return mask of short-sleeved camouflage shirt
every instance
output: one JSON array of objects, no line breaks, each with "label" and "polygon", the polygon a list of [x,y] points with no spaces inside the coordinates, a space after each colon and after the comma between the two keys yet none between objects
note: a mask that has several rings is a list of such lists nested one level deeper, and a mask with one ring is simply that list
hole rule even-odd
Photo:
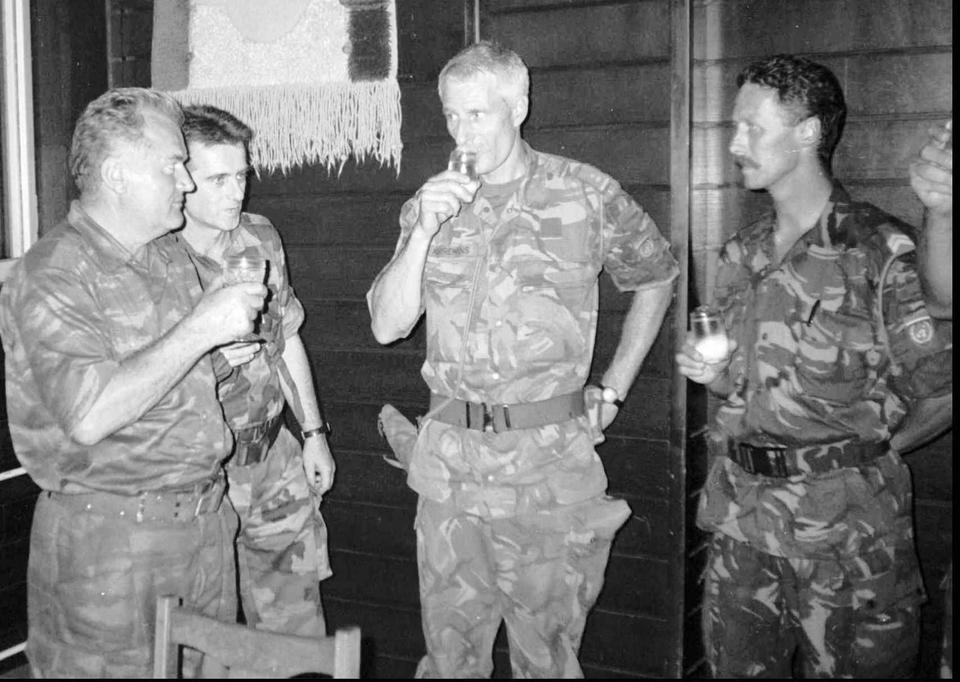
[{"label": "short-sleeved camouflage shirt", "polygon": [[[239,226],[230,232],[230,242],[222,255],[242,255],[247,252],[259,255],[268,261],[267,285],[269,290],[266,307],[260,317],[257,332],[264,342],[260,350],[249,363],[232,369],[226,368],[222,358],[214,360],[222,374],[218,390],[228,423],[235,430],[259,424],[281,413],[285,400],[282,390],[279,372],[284,371],[281,361],[286,339],[296,334],[304,321],[304,310],[290,284],[285,255],[279,233],[267,218],[259,215],[243,213]],[[221,273],[222,269],[218,262],[198,254],[191,249],[205,287]]]},{"label": "short-sleeved camouflage shirt", "polygon": [[[482,186],[475,200],[442,227],[431,243],[423,278],[423,298],[427,328],[427,351],[422,373],[430,389],[438,394],[491,403],[530,402],[581,390],[588,374],[596,332],[599,272],[605,268],[621,291],[669,284],[680,270],[654,222],[613,179],[593,167],[564,158],[536,152],[524,143],[526,171],[521,181],[494,193]],[[604,493],[607,481],[585,419],[498,434],[468,430],[427,419],[411,459],[408,483],[421,494],[438,501],[454,495],[460,508],[482,515],[511,516],[558,504],[571,504]],[[416,221],[417,203],[412,199],[402,208],[399,252]]]},{"label": "short-sleeved camouflage shirt", "polygon": [[[442,227],[432,241],[423,277],[423,295],[427,328],[427,357],[421,373],[432,391],[471,400],[498,403],[531,402],[578,390],[587,380],[597,322],[598,276],[603,267],[621,290],[635,290],[669,283],[678,273],[677,265],[655,223],[613,179],[591,166],[557,156],[536,152],[523,143],[528,171],[499,211],[490,204],[482,186],[476,199]],[[405,242],[418,215],[415,198],[402,207],[400,246]]]},{"label": "short-sleeved camouflage shirt", "polygon": [[[748,443],[795,448],[825,444],[887,441],[903,419],[909,399],[941,395],[952,389],[952,323],[931,319],[924,307],[907,226],[869,204],[853,202],[837,183],[817,225],[801,238],[778,264],[774,255],[774,216],[767,216],[741,231],[724,246],[717,275],[716,302],[724,314],[728,331],[739,343],[729,367],[733,390],[718,411],[712,439],[719,444],[731,437]],[[886,534],[909,525],[909,473],[894,452],[877,460],[876,466],[797,476],[789,482],[747,474],[726,457],[716,458],[701,502],[700,525],[749,541],[764,551],[783,556],[833,555],[856,552]]]},{"label": "short-sleeved camouflage shirt", "polygon": [[73,442],[67,435],[126,359],[157,340],[191,311],[202,292],[196,271],[185,250],[168,234],[131,254],[88,216],[75,201],[66,220],[48,233],[21,259],[0,292],[0,328],[6,359],[7,411],[15,452],[30,476],[44,489],[72,493],[102,491],[122,494],[185,487],[211,477],[233,444],[216,396],[214,371],[208,356],[200,360],[172,390],[138,420],[89,447]]}]

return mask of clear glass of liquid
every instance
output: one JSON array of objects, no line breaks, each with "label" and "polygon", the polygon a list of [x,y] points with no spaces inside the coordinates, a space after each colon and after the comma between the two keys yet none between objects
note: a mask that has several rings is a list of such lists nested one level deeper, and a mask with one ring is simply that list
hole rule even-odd
[{"label": "clear glass of liquid", "polygon": [[[231,285],[246,282],[264,284],[267,276],[268,261],[257,255],[233,255],[225,258],[223,273],[225,285]],[[259,331],[260,316],[258,315],[254,324],[254,332],[237,339],[242,342],[252,342],[262,340],[258,333]]]},{"label": "clear glass of liquid", "polygon": [[451,154],[448,163],[448,170],[453,170],[467,175],[472,181],[478,179],[476,166],[477,162],[477,155],[475,151],[459,148],[455,148]]},{"label": "clear glass of liquid", "polygon": [[727,357],[729,350],[729,342],[721,314],[717,309],[706,306],[700,306],[690,313],[690,328],[694,342],[694,346],[705,362],[710,364],[719,362]]}]

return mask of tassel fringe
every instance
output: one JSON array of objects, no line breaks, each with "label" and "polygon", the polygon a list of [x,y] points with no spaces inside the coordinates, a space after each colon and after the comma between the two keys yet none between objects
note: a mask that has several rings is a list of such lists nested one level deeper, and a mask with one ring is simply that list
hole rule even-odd
[{"label": "tassel fringe", "polygon": [[188,89],[169,93],[184,104],[209,104],[231,112],[255,131],[250,147],[251,163],[256,170],[271,173],[278,170],[284,174],[296,166],[323,164],[329,172],[335,166],[340,173],[348,157],[352,155],[361,163],[369,156],[381,164],[393,165],[399,175],[402,147],[400,89],[396,80],[366,82],[227,87]]}]

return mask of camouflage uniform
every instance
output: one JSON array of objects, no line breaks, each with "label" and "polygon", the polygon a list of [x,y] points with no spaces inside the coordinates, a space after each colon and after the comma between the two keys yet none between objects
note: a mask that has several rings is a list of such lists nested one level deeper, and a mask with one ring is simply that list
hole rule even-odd
[{"label": "camouflage uniform", "polygon": [[[605,496],[607,481],[586,417],[534,428],[495,432],[469,430],[433,419],[427,414],[409,464],[408,483],[420,496],[416,526],[423,627],[428,651],[416,671],[421,677],[490,675],[492,642],[502,618],[507,625],[514,676],[581,676],[577,655],[585,620],[599,593],[613,535],[630,514],[625,502]],[[524,143],[526,173],[520,180],[501,187],[482,186],[475,200],[445,224],[433,239],[423,275],[423,297],[427,328],[427,352],[422,374],[431,391],[439,395],[495,404],[527,403],[582,390],[589,371],[597,320],[598,273],[604,266],[622,291],[668,284],[679,270],[655,224],[612,179],[590,166],[532,150]],[[402,208],[399,252],[417,218],[415,199]]]},{"label": "camouflage uniform", "polygon": [[[242,604],[247,623],[266,630],[304,635],[325,635],[318,583],[331,575],[327,553],[326,528],[318,508],[320,500],[310,487],[303,469],[301,445],[284,426],[265,457],[257,463],[240,466],[233,457],[227,464],[228,494],[241,519],[237,545]],[[229,233],[231,241],[223,256],[253,252],[269,260],[267,285],[270,291],[267,306],[261,316],[258,331],[264,342],[251,362],[231,369],[219,353],[213,354],[220,378],[219,395],[228,422],[234,432],[279,418],[285,403],[280,376],[288,371],[282,360],[286,339],[298,332],[305,313],[289,282],[285,258],[279,234],[266,217],[243,213],[238,227]],[[191,251],[205,285],[221,274],[221,267],[217,262]]]},{"label": "camouflage uniform", "polygon": [[216,397],[214,373],[209,358],[202,359],[157,404],[136,421],[91,446],[80,445],[67,436],[126,358],[159,338],[191,311],[201,292],[196,273],[186,253],[169,237],[159,238],[132,255],[74,204],[67,220],[46,234],[21,260],[0,292],[0,331],[5,349],[10,432],[18,458],[42,491],[34,514],[28,569],[28,656],[35,676],[147,677],[151,673],[155,600],[159,594],[172,593],[211,616],[234,621],[236,598],[232,543],[237,518],[228,504],[222,504],[222,462],[233,443]]},{"label": "camouflage uniform", "polygon": [[[709,662],[718,676],[789,676],[791,654],[799,647],[804,674],[822,676],[887,676],[911,672],[918,640],[918,605],[925,599],[913,543],[910,476],[906,464],[885,445],[904,417],[907,400],[950,391],[952,325],[932,320],[924,308],[905,226],[871,205],[853,203],[837,184],[818,224],[798,241],[778,266],[774,258],[773,215],[747,227],[725,245],[718,271],[716,297],[730,333],[740,343],[729,367],[733,390],[719,409],[709,443],[712,459],[698,514],[699,527],[715,532],[706,574],[704,628]],[[795,469],[783,477],[752,474],[737,465],[731,441],[782,448]],[[879,455],[853,464],[838,464],[838,457],[871,443]]]}]

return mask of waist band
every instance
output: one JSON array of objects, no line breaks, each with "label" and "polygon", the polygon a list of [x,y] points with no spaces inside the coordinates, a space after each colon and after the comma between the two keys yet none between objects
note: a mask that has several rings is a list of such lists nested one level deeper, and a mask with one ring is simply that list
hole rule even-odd
[{"label": "waist band", "polygon": [[131,496],[102,492],[68,494],[45,490],[44,495],[57,503],[78,513],[90,513],[105,516],[116,516],[129,518],[137,523],[148,522],[188,522],[203,514],[214,513],[219,510],[225,490],[225,478],[222,472],[215,477],[184,489],[145,492]]},{"label": "waist band", "polygon": [[868,462],[888,452],[890,446],[886,441],[874,442],[851,441],[843,443],[821,444],[796,448],[758,446],[731,439],[728,443],[726,455],[749,474],[778,478],[784,478],[804,473],[822,473],[841,468],[855,467]]},{"label": "waist band", "polygon": [[544,400],[526,403],[500,404],[479,403],[452,398],[432,393],[430,401],[431,416],[439,421],[464,428],[498,433],[509,430],[530,428],[559,423],[582,416],[585,412],[583,391],[577,391]]},{"label": "waist band", "polygon": [[236,466],[245,466],[258,463],[264,459],[275,441],[283,424],[282,416],[279,414],[271,419],[257,425],[239,429],[234,434],[235,442],[233,462]]}]

